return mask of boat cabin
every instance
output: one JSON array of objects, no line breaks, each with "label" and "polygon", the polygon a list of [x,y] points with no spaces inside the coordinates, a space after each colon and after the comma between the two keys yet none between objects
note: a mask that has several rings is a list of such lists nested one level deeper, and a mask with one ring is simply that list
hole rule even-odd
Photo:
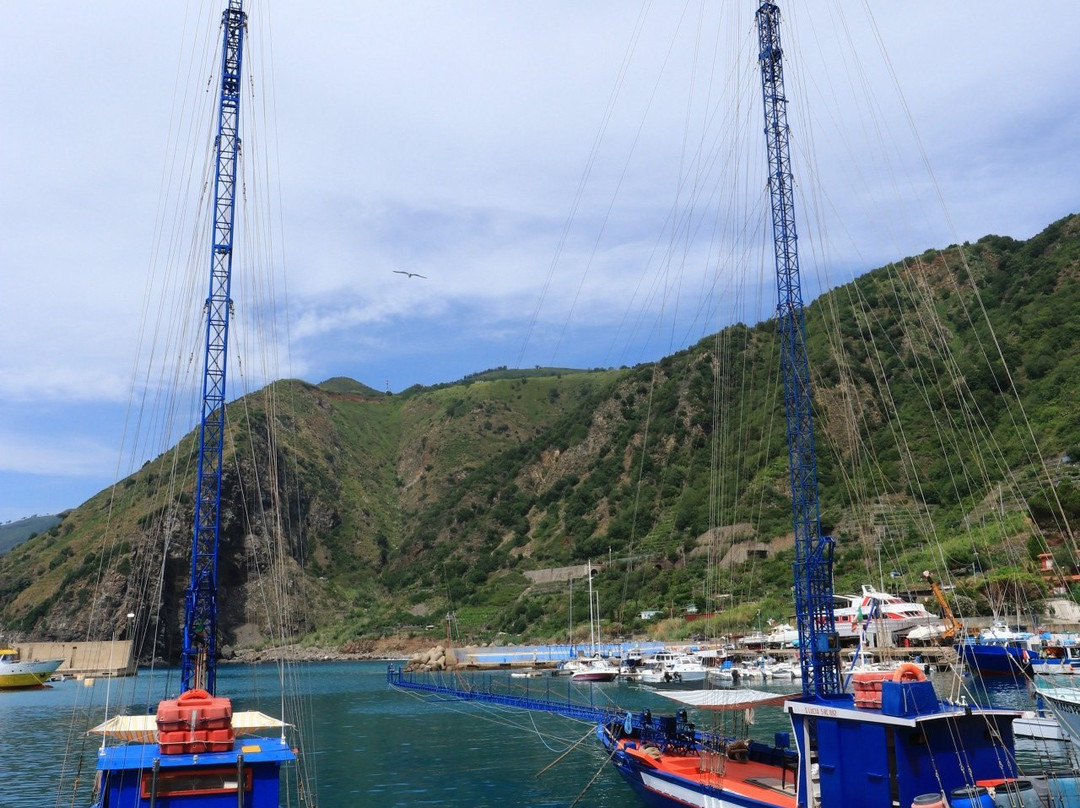
[{"label": "boat cabin", "polygon": [[[198,808],[277,808],[280,804],[279,786],[281,765],[296,760],[281,731],[286,724],[256,711],[233,712],[228,698],[213,697],[201,690],[189,690],[176,699],[161,701],[156,715],[117,716],[91,730],[105,738],[132,742],[110,746],[103,744],[99,751],[93,808],[119,808],[194,805],[197,799]],[[277,737],[254,736],[254,733],[278,730]]]}]

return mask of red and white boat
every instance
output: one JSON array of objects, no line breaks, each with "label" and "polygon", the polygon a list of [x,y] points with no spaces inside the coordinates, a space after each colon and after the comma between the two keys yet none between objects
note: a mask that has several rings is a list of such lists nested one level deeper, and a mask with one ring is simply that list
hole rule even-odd
[{"label": "red and white boat", "polygon": [[619,668],[609,660],[598,655],[590,657],[571,660],[564,664],[562,669],[571,671],[571,681],[578,682],[609,682],[615,680],[619,674]]},{"label": "red and white boat", "polygon": [[834,609],[835,629],[840,638],[860,638],[865,635],[880,638],[876,645],[892,645],[896,634],[922,627],[938,633],[945,630],[942,620],[928,610],[921,603],[906,601],[898,596],[875,589],[870,585],[863,585],[861,595],[835,595],[837,601],[846,601],[846,604]]}]

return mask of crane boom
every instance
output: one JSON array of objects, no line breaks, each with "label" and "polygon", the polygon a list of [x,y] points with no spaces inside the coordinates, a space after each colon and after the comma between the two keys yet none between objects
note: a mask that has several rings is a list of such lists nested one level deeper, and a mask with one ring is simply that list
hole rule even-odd
[{"label": "crane boom", "polygon": [[955,617],[939,584],[934,580],[929,570],[922,572],[922,577],[927,580],[940,607],[946,624],[946,629],[938,638],[938,642],[954,640],[963,631],[963,623]]},{"label": "crane boom", "polygon": [[222,17],[223,40],[216,145],[214,215],[209,290],[205,307],[206,330],[202,412],[199,436],[191,575],[185,598],[185,616],[181,662],[181,684],[184,691],[199,687],[214,694],[216,674],[217,634],[217,573],[224,432],[228,330],[231,310],[230,296],[236,183],[239,152],[239,113],[243,40],[246,17],[240,0],[231,0]]},{"label": "crane boom", "polygon": [[769,168],[769,179],[778,297],[778,314],[795,538],[794,586],[804,697],[827,697],[842,694],[838,639],[834,624],[832,574],[834,540],[821,534],[810,386],[798,256],[789,141],[779,28],[780,11],[775,4],[763,0],[756,13]]}]

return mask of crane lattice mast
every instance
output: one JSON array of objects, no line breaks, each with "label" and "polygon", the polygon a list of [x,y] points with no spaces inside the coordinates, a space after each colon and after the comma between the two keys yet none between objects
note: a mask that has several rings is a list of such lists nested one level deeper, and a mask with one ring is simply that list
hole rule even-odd
[{"label": "crane lattice mast", "polygon": [[828,697],[842,693],[838,639],[834,624],[832,574],[834,540],[821,533],[810,387],[794,206],[789,137],[783,77],[778,6],[763,1],[756,12],[764,106],[778,298],[778,315],[795,537],[794,592],[800,647],[803,693],[807,697]]},{"label": "crane lattice mast", "polygon": [[191,576],[185,599],[181,683],[183,691],[199,688],[215,692],[217,640],[217,573],[225,411],[225,395],[235,201],[239,148],[239,113],[243,40],[246,19],[241,0],[231,0],[222,17],[223,39],[216,148],[214,214],[209,292],[206,304],[206,339],[192,553]]}]

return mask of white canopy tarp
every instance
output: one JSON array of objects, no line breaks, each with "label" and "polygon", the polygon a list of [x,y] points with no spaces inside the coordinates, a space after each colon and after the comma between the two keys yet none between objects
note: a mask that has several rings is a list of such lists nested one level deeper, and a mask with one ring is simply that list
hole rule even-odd
[{"label": "white canopy tarp", "polygon": [[[116,716],[91,729],[90,732],[122,740],[147,743],[154,743],[158,742],[156,716],[152,714],[138,715]],[[270,729],[280,729],[288,724],[258,711],[238,711],[232,715],[232,725],[236,735],[255,735]]]},{"label": "white canopy tarp", "polygon": [[799,694],[781,694],[750,689],[702,689],[700,690],[669,690],[657,691],[659,694],[687,705],[706,709],[727,710],[735,710],[769,705],[778,706],[791,699],[797,698]]}]

